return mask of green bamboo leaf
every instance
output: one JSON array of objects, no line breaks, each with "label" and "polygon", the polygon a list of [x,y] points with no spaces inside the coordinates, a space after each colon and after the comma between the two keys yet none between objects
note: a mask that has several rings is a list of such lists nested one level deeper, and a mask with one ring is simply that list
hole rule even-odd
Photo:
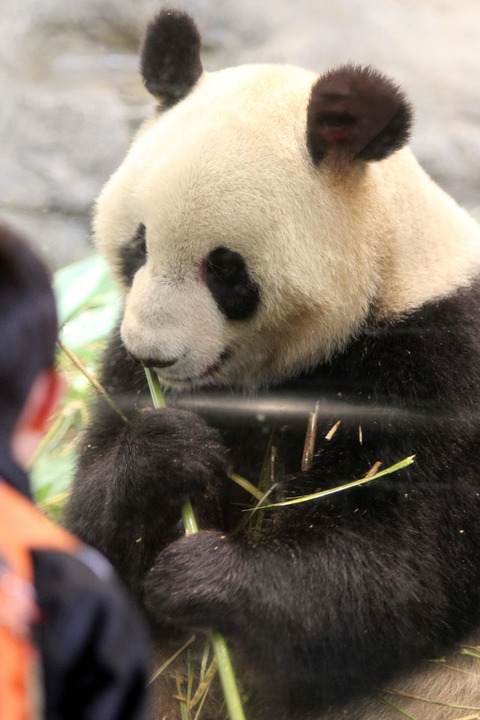
[{"label": "green bamboo leaf", "polygon": [[150,684],[154,682],[171,664],[185,649],[195,641],[196,637],[194,634],[184,644],[158,668],[154,672],[147,683]]},{"label": "green bamboo leaf", "polygon": [[473,657],[477,659],[480,659],[480,649],[478,648],[470,647],[466,646],[462,646],[461,650],[461,654]]},{"label": "green bamboo leaf", "polygon": [[202,679],[199,683],[195,692],[189,703],[189,709],[192,709],[202,701],[209,690],[214,677],[218,669],[218,663],[216,655],[212,660]]},{"label": "green bamboo leaf", "polygon": [[32,490],[36,501],[40,503],[44,502],[48,497],[59,495],[65,492],[69,489],[70,483],[75,467],[75,455],[73,452],[66,455],[59,455],[55,457],[47,454],[38,458],[33,467],[31,473]]},{"label": "green bamboo leaf", "polygon": [[60,336],[63,343],[72,349],[77,351],[93,343],[104,339],[112,330],[118,318],[118,304],[116,304],[98,307],[82,312],[66,323],[63,327]]},{"label": "green bamboo leaf", "polygon": [[415,455],[408,457],[401,461],[369,477],[365,477],[340,486],[315,493],[294,498],[281,502],[268,505],[263,505],[259,508],[251,508],[245,512],[252,512],[269,508],[282,507],[319,499],[327,496],[369,483],[379,478],[397,471],[406,467],[414,462]]},{"label": "green bamboo leaf", "polygon": [[94,253],[85,259],[62,268],[55,273],[53,287],[57,302],[60,326],[73,317],[78,311],[86,306],[94,297],[113,289],[113,282],[110,277],[108,269],[100,255]]},{"label": "green bamboo leaf", "polygon": [[379,694],[377,694],[378,699],[402,715],[410,720],[419,720],[412,715],[408,713],[391,701],[383,696]]},{"label": "green bamboo leaf", "polygon": [[249,493],[258,500],[262,501],[266,495],[262,492],[254,485],[252,483],[236,473],[233,472],[229,474],[229,478]]}]

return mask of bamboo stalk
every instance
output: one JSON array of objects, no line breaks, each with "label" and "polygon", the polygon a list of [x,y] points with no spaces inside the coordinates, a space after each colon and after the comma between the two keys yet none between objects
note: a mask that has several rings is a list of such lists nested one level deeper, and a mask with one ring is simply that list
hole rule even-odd
[{"label": "bamboo stalk", "polygon": [[308,422],[302,459],[301,468],[302,472],[310,469],[312,465],[314,456],[318,416],[318,408],[319,404],[317,401],[314,413],[310,411]]},{"label": "bamboo stalk", "polygon": [[92,374],[88,370],[83,362],[77,357],[75,353],[60,340],[58,339],[58,345],[76,367],[86,378],[91,384],[104,398],[110,406],[121,418],[128,425],[129,420],[115,403],[109,394]]},{"label": "bamboo stalk", "polygon": [[[218,663],[218,670],[228,712],[231,720],[245,720],[243,709],[227,645],[223,635],[217,632],[212,632],[211,640]],[[148,368],[145,368],[148,383],[154,407],[158,409],[166,406],[163,395],[157,375]],[[182,517],[186,534],[194,534],[198,532],[198,526],[190,499],[186,498],[182,508]]]}]

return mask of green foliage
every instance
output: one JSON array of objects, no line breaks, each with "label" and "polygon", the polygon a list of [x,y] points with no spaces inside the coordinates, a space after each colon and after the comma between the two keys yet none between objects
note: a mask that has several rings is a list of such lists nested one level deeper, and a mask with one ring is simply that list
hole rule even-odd
[{"label": "green foliage", "polygon": [[106,264],[98,254],[92,254],[87,258],[59,270],[54,276],[54,288],[59,313],[60,337],[63,343],[83,357],[88,357],[97,350],[97,343],[104,340],[112,328],[118,315],[119,301],[118,291],[111,278]]},{"label": "green foliage", "polygon": [[[54,277],[54,289],[58,307],[60,331],[59,336],[62,343],[73,351],[85,368],[94,375],[102,345],[113,327],[119,312],[119,296],[105,263],[98,254],[93,253],[86,258],[59,270]],[[72,481],[78,440],[88,416],[87,405],[91,390],[90,382],[59,346],[58,365],[66,380],[66,394],[48,433],[34,457],[31,470],[32,484],[35,499],[43,509],[58,519]]]}]

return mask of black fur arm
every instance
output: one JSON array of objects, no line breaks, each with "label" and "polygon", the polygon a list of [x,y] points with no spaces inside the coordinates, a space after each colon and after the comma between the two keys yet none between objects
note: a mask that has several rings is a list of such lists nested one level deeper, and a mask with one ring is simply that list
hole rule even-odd
[{"label": "black fur arm", "polygon": [[361,517],[349,523],[338,523],[333,516],[320,529],[312,527],[308,513],[282,509],[291,516],[255,547],[239,539],[208,532],[178,540],[161,553],[147,580],[147,603],[159,620],[168,619],[193,627],[212,627],[223,631],[240,654],[247,658],[263,696],[272,700],[283,710],[315,705],[319,710],[381,685],[397,671],[424,657],[436,657],[445,643],[460,635],[472,618],[471,579],[465,571],[465,558],[471,550],[472,538],[464,538],[460,547],[453,527],[450,536],[438,524],[438,503],[433,513],[413,503],[409,510],[410,521],[393,511],[390,520]]},{"label": "black fur arm", "polygon": [[67,526],[85,541],[98,549],[108,557],[124,580],[137,592],[141,592],[143,577],[159,550],[181,531],[181,505],[186,495],[194,498],[207,496],[204,504],[209,505],[207,488],[213,489],[225,474],[226,458],[217,431],[210,428],[198,417],[185,411],[168,409],[153,410],[149,396],[141,397],[146,384],[144,370],[127,358],[119,339],[116,335],[107,349],[102,382],[127,418],[128,423],[102,399],[97,401],[80,452],[76,477],[66,511]]}]

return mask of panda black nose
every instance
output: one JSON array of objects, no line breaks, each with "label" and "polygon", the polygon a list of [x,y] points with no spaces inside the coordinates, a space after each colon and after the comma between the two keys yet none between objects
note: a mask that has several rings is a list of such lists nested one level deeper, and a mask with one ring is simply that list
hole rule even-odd
[{"label": "panda black nose", "polygon": [[158,368],[158,369],[170,367],[174,365],[177,361],[177,358],[170,359],[166,360],[161,360],[153,358],[140,358],[130,353],[129,352],[130,357],[136,362],[140,363],[143,367],[150,368]]}]

